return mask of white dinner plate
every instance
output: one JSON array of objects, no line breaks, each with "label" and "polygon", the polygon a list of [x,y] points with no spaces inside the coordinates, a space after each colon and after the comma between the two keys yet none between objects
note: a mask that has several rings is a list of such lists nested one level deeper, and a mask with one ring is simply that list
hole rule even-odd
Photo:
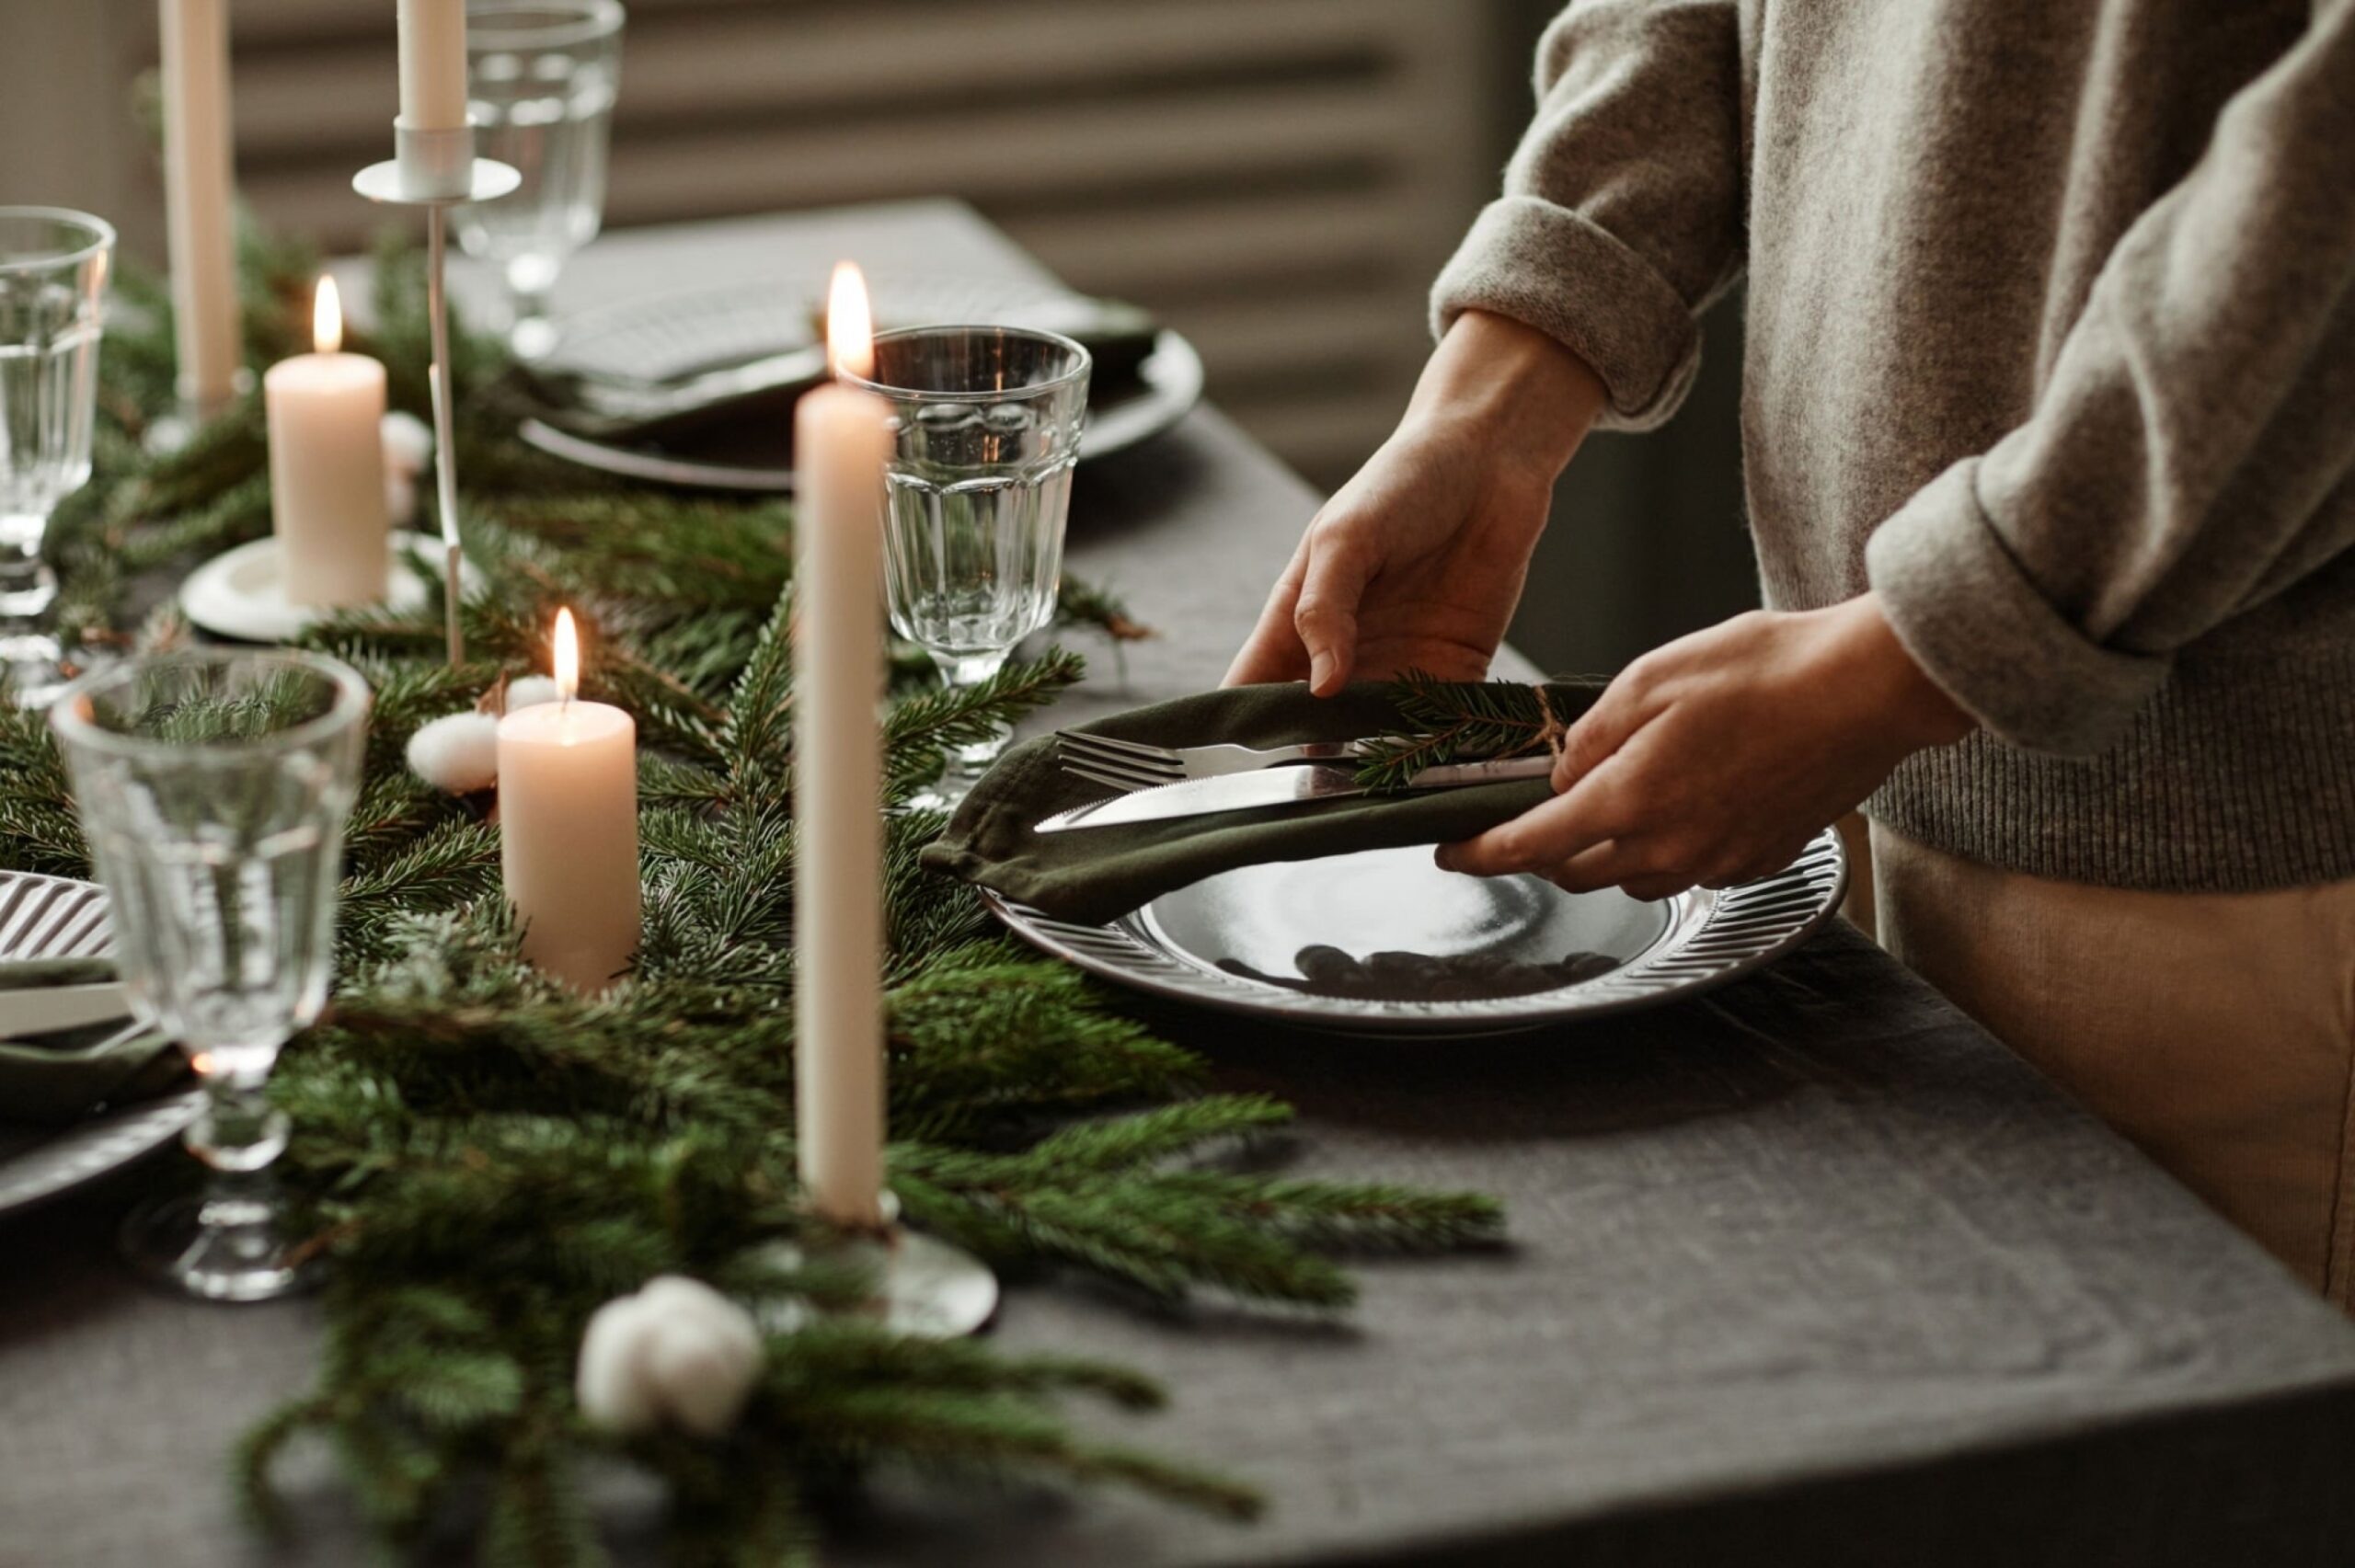
[{"label": "white dinner plate", "polygon": [[1694,889],[1662,901],[1639,901],[1615,891],[1571,895],[1535,876],[1477,878],[1438,870],[1428,845],[1242,867],[1160,897],[1132,914],[1099,926],[1072,924],[985,893],[990,908],[1024,939],[1106,979],[1154,995],[1285,1023],[1350,1033],[1462,1036],[1515,1031],[1671,1002],[1749,973],[1800,944],[1836,911],[1846,886],[1847,862],[1837,832],[1827,829],[1782,873],[1728,890]]}]

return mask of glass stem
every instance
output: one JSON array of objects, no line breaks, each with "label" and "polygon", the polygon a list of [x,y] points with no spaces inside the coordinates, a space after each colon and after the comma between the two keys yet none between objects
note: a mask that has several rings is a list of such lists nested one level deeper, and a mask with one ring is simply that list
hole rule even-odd
[{"label": "glass stem", "polygon": [[221,1071],[206,1078],[207,1106],[187,1134],[187,1146],[210,1170],[200,1223],[211,1230],[248,1232],[252,1255],[258,1258],[274,1250],[275,1178],[269,1168],[284,1150],[291,1128],[287,1116],[268,1102],[262,1077]]},{"label": "glass stem", "polygon": [[546,357],[555,348],[558,333],[552,318],[551,298],[557,269],[535,257],[520,258],[505,267],[505,278],[511,315],[509,330],[509,345],[520,358],[529,360]]},{"label": "glass stem", "polygon": [[[1004,752],[1014,733],[1009,724],[996,723],[986,738],[952,749],[942,782],[942,793],[953,799],[961,799]],[[1001,653],[970,658],[935,658],[945,683],[954,690],[971,687],[991,679],[1003,668],[1007,655]]]},{"label": "glass stem", "polygon": [[47,517],[35,513],[0,513],[0,620],[31,622],[45,614],[57,596],[55,577],[40,554],[46,530]]}]

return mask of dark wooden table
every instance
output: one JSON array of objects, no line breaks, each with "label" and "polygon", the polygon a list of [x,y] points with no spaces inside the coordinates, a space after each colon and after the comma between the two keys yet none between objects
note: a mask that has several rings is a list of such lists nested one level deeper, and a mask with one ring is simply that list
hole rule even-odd
[{"label": "dark wooden table", "polygon": [[[1166,1013],[1156,1023],[1217,1056],[1229,1080],[1300,1104],[1299,1170],[1487,1189],[1509,1203],[1513,1245],[1499,1253],[1369,1265],[1361,1309],[1338,1328],[1206,1306],[1176,1320],[1095,1288],[1017,1290],[994,1330],[1004,1344],[1112,1356],[1166,1379],[1176,1405],[1122,1434],[1229,1468],[1269,1489],[1270,1516],[1237,1528],[1121,1498],[883,1483],[872,1516],[844,1532],[837,1562],[979,1565],[1456,1562],[1604,1564],[2334,1564],[2355,1561],[2355,1330],[1854,932],[1839,926],[1764,975],[1672,1010],[1489,1042],[1369,1045]],[[304,1451],[286,1467],[303,1531],[280,1553],[244,1534],[223,1481],[224,1451],[246,1425],[310,1376],[317,1323],[310,1306],[202,1307],[147,1292],[112,1261],[110,1229],[139,1175],[0,1227],[0,1562],[10,1566],[358,1561],[358,1529],[325,1453]],[[1305,488],[1207,409],[1166,441],[1086,473],[1074,509],[1073,567],[1124,589],[1162,636],[1104,670],[1077,704],[1121,706],[1213,683],[1313,503]],[[1036,268],[960,207],[930,204],[613,237],[579,263],[565,292],[578,301],[708,279],[809,282],[836,256],[1023,278]],[[616,1482],[604,1510],[624,1559],[651,1561],[656,1500]]]}]

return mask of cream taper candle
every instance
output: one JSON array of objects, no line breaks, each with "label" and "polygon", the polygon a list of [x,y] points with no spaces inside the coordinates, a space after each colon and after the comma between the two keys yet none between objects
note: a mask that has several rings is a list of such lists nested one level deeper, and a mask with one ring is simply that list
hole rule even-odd
[{"label": "cream taper candle", "polygon": [[[840,1225],[880,1227],[885,1095],[880,976],[883,946],[880,701],[883,688],[880,510],[889,443],[888,407],[871,393],[831,383],[804,395],[796,409],[797,561],[795,589],[797,1103],[799,1173],[812,1209]],[[864,371],[872,353],[868,303],[857,269],[845,264],[835,272],[827,317],[833,363]]]},{"label": "cream taper candle", "polygon": [[380,602],[387,592],[388,521],[382,429],[386,404],[386,369],[373,358],[341,351],[341,317],[333,279],[321,278],[315,305],[315,353],[295,356],[270,368],[264,377],[273,520],[284,590],[290,603],[326,608]]},{"label": "cream taper candle", "polygon": [[408,129],[419,132],[455,130],[467,124],[466,16],[464,0],[399,0],[397,14],[400,123]]},{"label": "cream taper candle", "polygon": [[242,355],[233,235],[233,165],[226,0],[160,0],[159,17],[166,205],[179,396],[201,418],[220,414],[236,396]]},{"label": "cream taper candle", "polygon": [[641,938],[634,720],[624,709],[577,698],[579,662],[577,634],[569,610],[559,611],[553,643],[558,700],[510,712],[500,721],[497,738],[499,808],[503,887],[523,929],[522,954],[533,966],[584,991],[600,991],[626,967]]}]

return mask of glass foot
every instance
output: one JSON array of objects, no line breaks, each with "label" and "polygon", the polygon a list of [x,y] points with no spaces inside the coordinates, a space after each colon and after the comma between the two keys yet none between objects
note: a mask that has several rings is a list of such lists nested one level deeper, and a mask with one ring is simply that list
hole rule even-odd
[{"label": "glass foot", "polygon": [[276,1210],[270,1203],[251,1198],[185,1194],[152,1199],[135,1207],[125,1219],[121,1232],[121,1252],[129,1263],[151,1279],[201,1299],[241,1303],[270,1299],[304,1290],[315,1282],[318,1270],[312,1262],[293,1260],[278,1230]]},{"label": "glass foot", "polygon": [[999,725],[988,739],[953,750],[939,777],[906,802],[910,809],[949,813],[955,809],[1004,753],[1012,737],[1011,726]]},{"label": "glass foot", "polygon": [[972,781],[969,779],[951,780],[945,778],[908,797],[904,809],[950,814],[971,790]]},{"label": "glass foot", "polygon": [[66,684],[78,676],[110,660],[109,656],[79,647],[68,655],[55,637],[44,633],[20,633],[0,636],[0,676],[6,677],[9,697],[18,707],[40,708],[48,706]]},{"label": "glass foot", "polygon": [[[770,1258],[787,1269],[817,1263],[856,1270],[869,1282],[870,1297],[849,1314],[898,1335],[924,1339],[962,1338],[979,1333],[994,1316],[999,1300],[998,1281],[983,1262],[952,1243],[895,1224],[880,1236],[845,1235],[807,1249],[791,1242],[776,1243]],[[808,1323],[814,1314],[805,1303],[791,1300],[765,1302],[754,1308],[754,1317],[772,1332],[790,1332]]]},{"label": "glass foot", "polygon": [[527,362],[544,361],[554,353],[560,342],[559,330],[554,322],[546,316],[527,316],[517,320],[511,328],[508,336],[510,348],[517,358]]}]

